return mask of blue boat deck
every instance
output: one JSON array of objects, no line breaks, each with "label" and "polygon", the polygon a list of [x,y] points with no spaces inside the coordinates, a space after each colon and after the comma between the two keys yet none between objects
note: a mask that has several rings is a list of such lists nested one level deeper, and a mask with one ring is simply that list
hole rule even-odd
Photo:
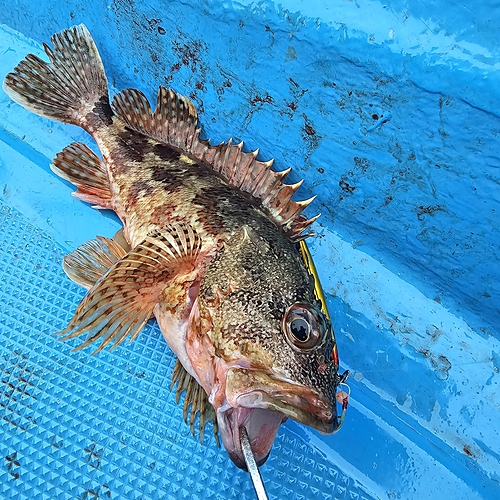
[{"label": "blue boat deck", "polygon": [[[170,4],[166,14],[154,1],[103,3],[72,0],[43,17],[44,3],[17,2],[24,8],[4,6],[0,21],[0,77],[8,73],[27,53],[43,54],[40,43],[62,28],[84,21],[94,36],[110,79],[111,93],[128,86],[139,87],[151,98],[160,84],[167,84],[194,99],[206,132],[216,142],[232,137],[245,140],[249,148],[260,147],[263,160],[275,155],[277,169],[295,165],[292,181],[305,177],[301,197],[317,194],[316,208],[323,212],[310,245],[326,293],[336,332],[342,368],[351,370],[351,400],[345,424],[338,434],[326,437],[291,421],[283,425],[262,474],[270,499],[417,499],[432,498],[495,499],[500,497],[499,375],[500,363],[500,187],[499,46],[485,30],[468,26],[488,17],[486,6],[467,16],[460,7],[437,2],[433,11],[407,9],[398,2],[361,2],[356,8],[348,2],[341,10],[289,0],[280,8],[269,2],[228,4],[192,1]],[[82,130],[33,116],[0,93],[0,412],[0,498],[44,499],[255,498],[249,476],[235,467],[207,429],[203,445],[192,437],[169,387],[174,358],[153,321],[132,344],[91,357],[85,352],[71,352],[78,342],[59,343],[51,334],[65,326],[85,291],[68,281],[61,268],[62,256],[97,234],[112,236],[120,226],[116,219],[69,196],[74,188],[50,172],[50,159],[72,141],[92,142]]]}]

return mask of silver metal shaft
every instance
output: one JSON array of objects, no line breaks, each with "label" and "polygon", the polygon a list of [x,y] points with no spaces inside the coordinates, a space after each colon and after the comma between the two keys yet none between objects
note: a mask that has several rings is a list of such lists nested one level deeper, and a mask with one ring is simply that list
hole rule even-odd
[{"label": "silver metal shaft", "polygon": [[244,458],[248,471],[251,477],[256,494],[258,500],[268,500],[267,494],[265,490],[261,475],[257,465],[246,430],[242,425],[240,432],[240,440]]}]

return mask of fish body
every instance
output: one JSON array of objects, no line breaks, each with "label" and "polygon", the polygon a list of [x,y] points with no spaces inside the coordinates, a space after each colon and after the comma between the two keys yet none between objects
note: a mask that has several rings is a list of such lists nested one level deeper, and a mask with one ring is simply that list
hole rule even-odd
[{"label": "fish body", "polygon": [[290,201],[298,186],[282,183],[289,171],[273,172],[270,162],[258,162],[256,153],[244,153],[241,145],[225,144],[215,147],[199,138],[196,109],[188,99],[160,86],[155,112],[142,92],[130,88],[119,93],[110,105],[105,74],[96,46],[86,28],[82,24],[52,36],[53,49],[44,45],[50,63],[29,54],[4,81],[4,89],[16,102],[42,116],[81,126],[93,136],[102,154],[102,160],[82,143],[71,144],[54,158],[52,169],[78,187],[74,195],[98,208],[114,210],[123,223],[123,239],[100,238],[88,242],[64,259],[67,276],[89,289],[64,333],[68,339],[86,334],[82,347],[100,342],[97,352],[108,345],[118,346],[126,337],[135,338],[153,313],[166,340],[181,362],[175,376],[195,412],[209,406],[219,427],[225,447],[235,464],[244,469],[240,440],[241,429],[245,427],[258,464],[265,462],[280,424],[289,417],[329,434],[340,426],[336,408],[337,386],[341,383],[335,339],[325,305],[318,293],[318,283],[296,247],[313,219],[308,220],[300,214],[309,202]]}]

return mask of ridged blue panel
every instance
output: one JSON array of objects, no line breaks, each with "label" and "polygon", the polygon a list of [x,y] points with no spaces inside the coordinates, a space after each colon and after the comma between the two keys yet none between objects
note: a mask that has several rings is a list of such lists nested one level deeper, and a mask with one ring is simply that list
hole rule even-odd
[{"label": "ridged blue panel", "polygon": [[[232,464],[223,450],[217,448],[211,430],[207,428],[203,447],[190,433],[182,418],[182,411],[169,391],[171,371],[175,360],[154,322],[150,322],[134,343],[93,357],[86,352],[70,352],[77,342],[61,343],[51,334],[64,327],[84,293],[83,289],[71,283],[61,270],[62,250],[48,237],[15,211],[0,202],[0,438],[0,498],[7,499],[201,499],[254,498],[253,487],[247,475]],[[262,470],[270,499],[302,500],[311,498],[365,500],[372,498],[364,488],[301,439],[285,425],[278,436],[270,458]]]}]

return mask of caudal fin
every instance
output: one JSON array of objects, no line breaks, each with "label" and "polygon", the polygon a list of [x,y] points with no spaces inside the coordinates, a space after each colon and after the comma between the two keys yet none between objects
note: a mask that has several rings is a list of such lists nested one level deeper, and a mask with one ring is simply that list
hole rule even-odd
[{"label": "caudal fin", "polygon": [[52,36],[53,49],[44,43],[44,49],[50,61],[46,62],[31,53],[5,78],[3,89],[12,99],[25,108],[44,117],[85,127],[90,133],[101,122],[108,123],[112,114],[108,98],[107,81],[100,56],[88,29],[82,24],[62,31]]}]

